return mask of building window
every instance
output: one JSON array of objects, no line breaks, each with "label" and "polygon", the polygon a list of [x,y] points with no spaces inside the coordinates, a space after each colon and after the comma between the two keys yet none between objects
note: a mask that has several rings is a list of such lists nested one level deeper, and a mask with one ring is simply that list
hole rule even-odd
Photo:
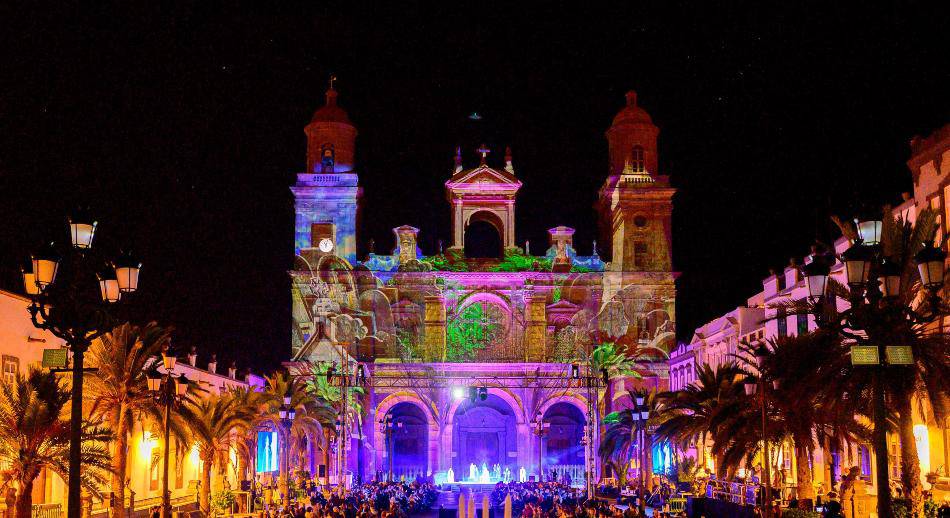
[{"label": "building window", "polygon": [[6,383],[13,383],[18,373],[19,367],[19,360],[17,357],[8,355],[2,355],[3,381]]},{"label": "building window", "polygon": [[860,446],[859,451],[861,467],[861,474],[863,478],[871,479],[870,478],[872,474],[871,467],[871,456],[868,448],[864,446]]},{"label": "building window", "polygon": [[787,321],[786,314],[784,308],[779,308],[777,311],[777,316],[778,336],[783,337],[787,336]]},{"label": "building window", "polygon": [[797,317],[797,335],[803,335],[808,333],[808,314],[799,314],[795,317]]},{"label": "building window", "polygon": [[634,145],[631,151],[631,161],[630,159],[631,166],[634,172],[641,173],[646,171],[645,167],[644,148],[639,145]]}]

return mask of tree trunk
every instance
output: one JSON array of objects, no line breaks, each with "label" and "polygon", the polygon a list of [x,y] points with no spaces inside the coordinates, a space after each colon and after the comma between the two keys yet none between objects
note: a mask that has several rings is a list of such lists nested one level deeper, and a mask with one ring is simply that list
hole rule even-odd
[{"label": "tree trunk", "polygon": [[34,479],[18,481],[20,489],[16,503],[16,518],[31,518],[32,512],[32,494]]},{"label": "tree trunk", "polygon": [[809,465],[810,451],[810,445],[808,440],[801,440],[796,436],[794,439],[794,445],[796,461],[797,497],[800,500],[809,499],[814,501],[815,495],[811,470]]},{"label": "tree trunk", "polygon": [[897,403],[899,415],[898,428],[901,459],[901,480],[904,490],[905,497],[909,499],[911,506],[911,516],[922,516],[923,510],[923,504],[922,485],[920,479],[920,471],[917,447],[913,431],[913,417],[911,403],[911,396],[899,396]]},{"label": "tree trunk", "polygon": [[127,466],[128,429],[128,424],[122,416],[122,411],[117,411],[112,417],[111,421],[115,424],[116,435],[113,445],[113,456],[111,464],[111,476],[110,487],[114,497],[110,511],[110,518],[122,518],[125,514],[125,482]]},{"label": "tree trunk", "polygon": [[210,516],[210,509],[211,475],[213,467],[213,456],[203,456],[202,457],[203,464],[202,477],[199,494],[199,507],[205,516]]}]

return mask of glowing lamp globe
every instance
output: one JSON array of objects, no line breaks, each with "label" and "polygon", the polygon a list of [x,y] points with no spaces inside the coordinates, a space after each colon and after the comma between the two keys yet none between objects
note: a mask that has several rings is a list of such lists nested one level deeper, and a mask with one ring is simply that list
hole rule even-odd
[{"label": "glowing lamp globe", "polygon": [[856,221],[857,232],[860,239],[867,245],[871,246],[879,244],[881,240],[882,228],[882,220],[866,220],[864,221]]},{"label": "glowing lamp globe", "polygon": [[169,354],[167,350],[162,352],[162,358],[163,366],[167,372],[171,372],[175,368],[177,361],[177,357],[173,355]]},{"label": "glowing lamp globe", "polygon": [[648,420],[649,416],[649,411],[647,410],[645,410],[640,412],[641,419],[645,421]]},{"label": "glowing lamp globe", "polygon": [[830,267],[821,259],[816,258],[802,267],[802,272],[804,276],[808,290],[809,296],[812,300],[817,300],[824,296],[826,289],[828,277],[830,274]]},{"label": "glowing lamp globe", "polygon": [[78,211],[69,218],[69,223],[72,246],[79,249],[87,249],[91,247],[97,224],[85,211]]},{"label": "glowing lamp globe", "polygon": [[175,385],[176,395],[181,398],[185,396],[187,392],[188,388],[188,380],[183,374],[181,376],[175,379]]},{"label": "glowing lamp globe", "polygon": [[103,271],[98,274],[101,295],[103,302],[113,303],[118,302],[121,297],[121,292],[119,289],[119,284],[113,269],[109,269]]},{"label": "glowing lamp globe", "polygon": [[862,286],[866,283],[871,264],[872,252],[870,248],[861,242],[857,242],[847,249],[841,256],[846,271],[847,283],[851,288],[858,288]]},{"label": "glowing lamp globe", "polygon": [[280,419],[286,419],[288,411],[286,407],[282,405],[279,408],[278,414]]},{"label": "glowing lamp globe", "polygon": [[901,269],[899,265],[892,261],[885,259],[880,266],[878,279],[880,283],[880,287],[882,294],[885,298],[899,297],[901,288]]},{"label": "glowing lamp globe", "polygon": [[757,388],[755,380],[751,378],[747,378],[744,383],[744,389],[746,396],[750,396],[755,394]]},{"label": "glowing lamp globe", "polygon": [[296,412],[294,408],[289,408],[287,412],[287,419],[291,420],[295,420]]},{"label": "glowing lamp globe", "polygon": [[289,407],[291,404],[291,396],[288,394],[283,397],[283,403],[284,405]]},{"label": "glowing lamp globe", "polygon": [[56,250],[52,242],[36,254],[32,256],[32,270],[35,282],[40,291],[44,290],[55,281],[59,265],[62,258]]},{"label": "glowing lamp globe", "polygon": [[149,376],[147,379],[147,386],[149,391],[155,393],[159,392],[161,388],[162,378],[158,377]]},{"label": "glowing lamp globe", "polygon": [[645,401],[645,397],[642,395],[636,395],[635,399],[637,406],[643,406]]},{"label": "glowing lamp globe", "polygon": [[455,399],[464,399],[466,395],[465,391],[466,392],[464,387],[454,387],[452,390],[452,394]]},{"label": "glowing lamp globe", "polygon": [[142,266],[141,262],[129,253],[123,253],[113,264],[115,272],[118,282],[119,290],[124,293],[130,293],[137,290],[140,270]]},{"label": "glowing lamp globe", "polygon": [[915,259],[920,275],[922,285],[926,288],[933,291],[939,290],[944,285],[944,262],[946,258],[946,253],[929,243],[920,251],[916,254]]},{"label": "glowing lamp globe", "polygon": [[32,262],[28,262],[26,266],[21,267],[21,273],[23,281],[25,294],[29,296],[35,296],[40,294],[40,289],[37,283],[32,267]]}]

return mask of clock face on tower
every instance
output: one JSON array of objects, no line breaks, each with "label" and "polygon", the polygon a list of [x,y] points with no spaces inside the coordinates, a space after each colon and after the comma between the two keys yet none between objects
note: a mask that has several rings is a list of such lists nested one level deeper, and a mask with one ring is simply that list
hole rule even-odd
[{"label": "clock face on tower", "polygon": [[328,238],[324,238],[320,240],[318,247],[323,253],[328,253],[332,251],[334,247],[333,242]]}]

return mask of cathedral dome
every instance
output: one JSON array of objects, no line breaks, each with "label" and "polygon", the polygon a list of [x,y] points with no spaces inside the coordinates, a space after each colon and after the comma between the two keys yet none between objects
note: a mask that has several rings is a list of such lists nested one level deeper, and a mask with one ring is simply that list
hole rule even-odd
[{"label": "cathedral dome", "polygon": [[326,91],[326,104],[315,112],[312,118],[311,122],[326,122],[341,123],[351,125],[352,124],[345,110],[344,110],[337,105],[337,92],[332,87]]},{"label": "cathedral dome", "polygon": [[628,123],[638,123],[653,124],[651,117],[647,112],[637,105],[637,95],[635,91],[631,90],[626,95],[627,105],[613,118],[613,125]]}]

